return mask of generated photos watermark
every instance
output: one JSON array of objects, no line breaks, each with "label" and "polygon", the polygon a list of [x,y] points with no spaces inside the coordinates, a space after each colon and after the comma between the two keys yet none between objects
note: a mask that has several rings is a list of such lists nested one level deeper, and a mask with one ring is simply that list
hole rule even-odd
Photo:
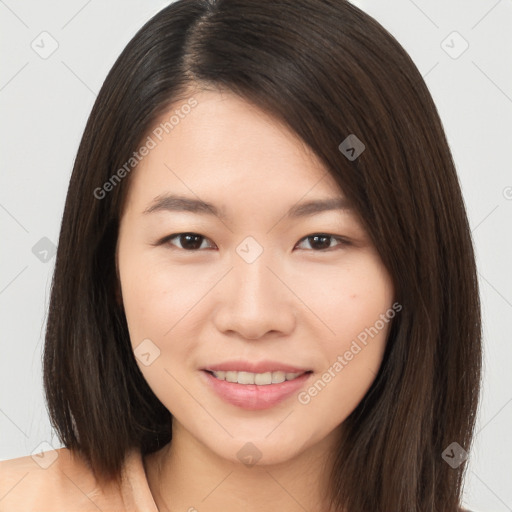
[{"label": "generated photos watermark", "polygon": [[342,355],[338,355],[335,362],[321,375],[317,381],[306,390],[300,392],[297,397],[299,402],[303,405],[309,404],[313,398],[317,396],[354,358],[358,354],[366,347],[369,341],[368,336],[372,339],[402,310],[402,305],[396,302],[385,313],[381,313],[379,319],[370,327],[363,329],[352,342],[349,348]]},{"label": "generated photos watermark", "polygon": [[150,152],[153,149],[161,142],[165,134],[169,134],[191,111],[198,103],[196,99],[192,97],[178,109],[175,109],[174,113],[169,118],[169,120],[161,123],[148,135],[144,143],[132,155],[102,186],[94,189],[93,194],[96,199],[100,200],[106,197],[108,193],[112,191]]}]

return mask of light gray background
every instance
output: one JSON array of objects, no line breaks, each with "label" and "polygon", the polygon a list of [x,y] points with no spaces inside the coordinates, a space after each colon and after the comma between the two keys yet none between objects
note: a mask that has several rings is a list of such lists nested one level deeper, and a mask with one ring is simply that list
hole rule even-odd
[{"label": "light gray background", "polygon": [[[55,260],[50,249],[57,242],[67,185],[80,138],[96,95],[111,66],[128,41],[151,16],[167,5],[168,1],[116,0],[30,1],[0,0],[0,38],[2,61],[0,80],[1,146],[0,224],[1,228],[0,277],[0,317],[2,332],[0,367],[0,460],[31,454],[43,441],[61,447],[50,427],[43,398],[41,378],[41,357],[51,278]],[[509,267],[512,257],[511,227],[512,211],[512,174],[510,164],[512,113],[512,0],[459,1],[395,0],[382,1],[354,0],[355,4],[373,16],[391,32],[408,51],[422,73],[438,107],[458,169],[476,248],[483,306],[485,355],[484,384],[475,445],[468,466],[464,504],[475,511],[512,511],[512,467],[510,441],[512,421],[512,346],[509,328],[512,310],[512,277]],[[52,38],[59,44],[55,52],[44,60],[32,47],[32,43],[40,53],[51,50]],[[460,56],[466,40],[469,47]]]}]

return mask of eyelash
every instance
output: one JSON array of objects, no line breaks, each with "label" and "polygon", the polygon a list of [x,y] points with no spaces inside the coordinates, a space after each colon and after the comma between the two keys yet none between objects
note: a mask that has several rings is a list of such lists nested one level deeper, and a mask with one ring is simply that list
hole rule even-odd
[{"label": "eyelash", "polygon": [[[327,252],[337,248],[338,247],[340,248],[352,245],[350,241],[349,241],[343,237],[333,235],[325,233],[314,233],[304,237],[299,241],[297,245],[304,241],[311,239],[315,237],[326,238],[330,238],[335,240],[339,242],[337,246],[318,250],[310,249],[306,249],[315,252]],[[166,236],[154,245],[161,245],[166,244],[176,249],[183,250],[189,252],[199,252],[201,249],[185,249],[182,247],[173,247],[170,241],[175,238],[180,238],[183,236],[189,235],[207,240],[207,238],[197,233],[191,232],[185,232],[181,233],[178,233]]]}]

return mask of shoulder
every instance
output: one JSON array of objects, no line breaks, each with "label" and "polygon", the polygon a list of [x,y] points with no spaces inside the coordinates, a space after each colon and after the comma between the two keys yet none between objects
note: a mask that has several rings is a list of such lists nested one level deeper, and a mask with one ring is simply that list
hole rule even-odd
[{"label": "shoulder", "polygon": [[123,504],[120,492],[112,486],[108,487],[99,486],[88,466],[78,455],[66,448],[53,450],[0,462],[0,512],[6,512],[23,510],[28,512],[33,511],[59,510],[94,511],[106,507],[110,510],[123,510]]}]

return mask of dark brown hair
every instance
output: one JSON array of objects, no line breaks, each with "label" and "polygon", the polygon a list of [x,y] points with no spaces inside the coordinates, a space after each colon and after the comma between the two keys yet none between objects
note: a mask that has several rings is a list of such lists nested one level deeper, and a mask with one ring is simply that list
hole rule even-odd
[{"label": "dark brown hair", "polygon": [[[442,453],[453,441],[470,451],[480,387],[481,357],[481,327],[479,294],[471,235],[455,167],[437,110],[419,71],[401,45],[375,20],[345,0],[179,0],[160,11],[141,28],[123,51],[104,82],[86,126],[73,169],[65,205],[53,279],[44,353],[44,384],[50,419],[65,447],[82,454],[100,480],[118,477],[127,448],[138,447],[147,455],[171,441],[171,415],[148,386],[133,355],[123,308],[116,300],[117,278],[114,258],[122,203],[130,180],[128,175],[99,200],[95,192],[131,157],[161,114],[193,90],[216,88],[231,91],[282,121],[316,153],[357,211],[390,274],[402,310],[392,324],[382,365],[370,390],[344,423],[346,438],[334,453],[330,486],[333,510],[368,511],[456,511],[461,497],[464,463],[455,470],[443,460]],[[352,133],[365,144],[365,150],[356,159],[348,159],[337,146]]]}]

